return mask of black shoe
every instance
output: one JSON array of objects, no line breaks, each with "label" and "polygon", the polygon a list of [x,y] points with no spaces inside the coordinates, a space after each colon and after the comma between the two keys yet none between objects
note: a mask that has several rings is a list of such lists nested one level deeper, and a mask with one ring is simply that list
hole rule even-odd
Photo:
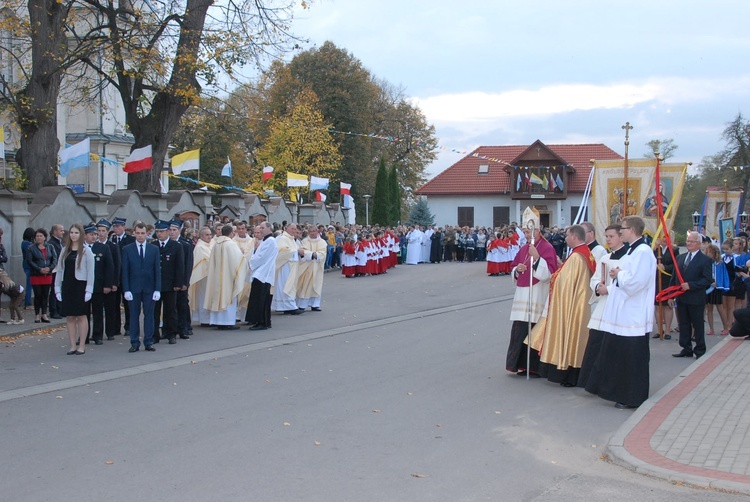
[{"label": "black shoe", "polygon": [[115,337],[113,336],[107,336],[107,340],[110,341],[116,340],[115,339]]},{"label": "black shoe", "polygon": [[250,326],[249,330],[267,330],[268,328],[267,326],[257,324],[259,325]]},{"label": "black shoe", "polygon": [[618,409],[634,409],[637,407],[625,404],[625,403],[618,402],[613,406]]},{"label": "black shoe", "polygon": [[61,316],[57,314],[53,314],[55,315],[50,315],[50,318],[53,319],[62,319],[62,316]]},{"label": "black shoe", "polygon": [[[139,351],[139,347],[134,345],[130,347],[129,352],[132,353]],[[148,350],[148,347],[145,349]]]},{"label": "black shoe", "polygon": [[311,311],[317,312],[321,312],[321,308],[317,307],[311,307]]},{"label": "black shoe", "polygon": [[67,352],[67,355],[74,355],[76,352],[75,348],[74,350],[71,350]]},{"label": "black shoe", "polygon": [[84,351],[76,350],[74,354],[77,355],[81,355],[85,354],[85,349]]},{"label": "black shoe", "polygon": [[239,326],[235,325],[221,325],[217,328],[220,330],[235,330],[239,329]]},{"label": "black shoe", "polygon": [[286,311],[283,313],[287,314],[292,315],[299,315],[303,313],[300,310],[296,309],[292,310]]},{"label": "black shoe", "polygon": [[103,341],[101,340],[96,340],[94,341],[95,345],[103,345]]},{"label": "black shoe", "polygon": [[49,323],[51,322],[50,319],[43,317],[41,319],[42,324],[43,323]]},{"label": "black shoe", "polygon": [[664,336],[664,340],[671,340],[671,338],[672,338],[670,334],[665,334]]},{"label": "black shoe", "polygon": [[208,323],[200,323],[200,326],[203,327],[208,327],[211,325]]},{"label": "black shoe", "polygon": [[652,339],[656,339],[660,338],[660,334],[658,333],[656,333],[652,335]]},{"label": "black shoe", "polygon": [[575,385],[569,382],[562,382],[559,384],[563,387],[568,388],[575,387]]},{"label": "black shoe", "polygon": [[190,339],[190,336],[186,335],[179,335],[180,339],[186,340]]},{"label": "black shoe", "polygon": [[170,344],[176,344],[177,342],[176,343],[176,338],[174,337],[170,338],[168,340],[169,345]]},{"label": "black shoe", "polygon": [[155,347],[154,347],[151,345],[147,346],[145,346],[145,350],[151,352],[156,351]]},{"label": "black shoe", "polygon": [[680,358],[689,357],[693,357],[693,353],[691,352],[679,352],[681,353],[672,354],[673,357]]}]

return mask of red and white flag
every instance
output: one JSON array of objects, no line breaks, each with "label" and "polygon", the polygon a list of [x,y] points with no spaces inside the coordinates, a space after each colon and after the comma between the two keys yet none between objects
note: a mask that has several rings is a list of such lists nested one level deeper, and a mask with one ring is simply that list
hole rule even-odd
[{"label": "red and white flag", "polygon": [[262,181],[264,182],[272,178],[273,176],[274,168],[271,166],[264,166],[263,170],[263,174]]},{"label": "red and white flag", "polygon": [[127,173],[133,173],[152,169],[152,144],[144,147],[133,150],[126,160],[123,170]]},{"label": "red and white flag", "polygon": [[349,184],[341,182],[340,185],[340,191],[341,195],[350,195],[351,184]]},{"label": "red and white flag", "polygon": [[319,191],[316,191],[315,194],[315,200],[318,201],[325,202],[327,197],[325,197],[327,196]]}]

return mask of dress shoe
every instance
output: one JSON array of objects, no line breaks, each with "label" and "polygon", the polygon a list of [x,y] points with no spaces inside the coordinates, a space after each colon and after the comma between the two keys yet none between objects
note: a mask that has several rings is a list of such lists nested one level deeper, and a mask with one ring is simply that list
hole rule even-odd
[{"label": "dress shoe", "polygon": [[174,337],[170,338],[168,338],[168,344],[176,344],[177,342],[176,343],[176,338]]},{"label": "dress shoe", "polygon": [[69,351],[68,350],[67,355],[74,355],[76,352],[76,350],[74,349]]},{"label": "dress shoe", "polygon": [[681,352],[680,353],[672,354],[673,357],[680,358],[689,357],[693,357],[693,353]]},{"label": "dress shoe", "polygon": [[78,350],[76,350],[74,354],[77,355],[81,355],[85,354],[85,349],[84,351]]},{"label": "dress shoe", "polygon": [[101,340],[95,340],[95,345],[103,345],[103,341]]},{"label": "dress shoe", "polygon": [[266,326],[257,324],[259,325],[250,326],[249,330],[267,330],[268,328]]},{"label": "dress shoe", "polygon": [[62,316],[61,316],[57,314],[53,315],[51,315],[50,318],[53,319],[62,319]]},{"label": "dress shoe", "polygon": [[[139,347],[137,346],[131,346],[129,350],[130,353],[133,353],[139,351]],[[147,349],[148,351],[148,348]]]},{"label": "dress shoe", "polygon": [[41,321],[43,323],[49,323],[51,322],[50,319],[45,316],[42,316]]},{"label": "dress shoe", "polygon": [[115,337],[113,336],[107,336],[107,340],[110,341],[116,340],[115,339]]},{"label": "dress shoe", "polygon": [[289,310],[284,312],[284,314],[293,315],[300,315],[302,312],[300,310],[296,309],[292,310]]},{"label": "dress shoe", "polygon": [[618,402],[613,406],[618,409],[634,409],[637,407],[625,404],[625,403]]},{"label": "dress shoe", "polygon": [[145,346],[145,350],[151,352],[156,351],[155,347],[154,347],[151,345],[147,346]]},{"label": "dress shoe", "polygon": [[311,307],[311,311],[316,312],[321,312],[321,308],[317,307]]},{"label": "dress shoe", "polygon": [[239,329],[239,326],[235,325],[221,325],[217,328],[220,330],[235,330]]},{"label": "dress shoe", "polygon": [[190,336],[186,335],[180,335],[179,338],[185,340],[191,339],[190,338]]}]

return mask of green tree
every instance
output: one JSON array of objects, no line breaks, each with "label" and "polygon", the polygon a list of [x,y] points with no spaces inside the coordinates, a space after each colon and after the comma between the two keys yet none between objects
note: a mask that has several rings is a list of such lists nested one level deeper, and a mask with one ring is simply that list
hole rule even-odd
[{"label": "green tree", "polygon": [[397,165],[393,164],[389,172],[388,180],[390,195],[389,199],[390,203],[389,210],[389,225],[393,226],[398,225],[402,218],[401,211],[401,192],[398,177]]},{"label": "green tree", "polygon": [[674,156],[674,152],[678,147],[678,145],[674,144],[674,140],[670,138],[671,139],[659,140],[657,139],[651,140],[646,143],[648,150],[644,154],[644,158],[654,158],[654,152],[658,151],[662,159],[666,160]]},{"label": "green tree", "polygon": [[377,174],[374,193],[373,202],[372,220],[375,224],[384,225],[389,225],[390,192],[388,184],[388,173],[386,168],[385,159],[381,159]]},{"label": "green tree", "polygon": [[422,197],[418,197],[411,209],[409,219],[410,224],[417,225],[428,226],[434,224],[434,217],[431,213],[426,199]]},{"label": "green tree", "polygon": [[287,194],[287,172],[329,178],[334,178],[340,166],[341,156],[329,132],[331,126],[325,122],[317,107],[317,97],[311,89],[305,89],[298,94],[296,105],[288,115],[272,121],[268,138],[257,152],[257,158],[260,165],[270,165],[274,167],[274,177],[270,185],[276,193]]}]

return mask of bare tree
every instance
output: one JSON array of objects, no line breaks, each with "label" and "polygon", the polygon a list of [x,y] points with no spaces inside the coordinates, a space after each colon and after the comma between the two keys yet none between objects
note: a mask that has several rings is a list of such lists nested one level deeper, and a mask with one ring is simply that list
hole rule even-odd
[{"label": "bare tree", "polygon": [[649,149],[644,154],[644,158],[654,158],[654,152],[659,152],[661,158],[665,160],[673,157],[674,152],[678,147],[678,145],[674,144],[674,140],[670,138],[671,139],[659,140],[657,139],[648,141],[646,144]]}]

